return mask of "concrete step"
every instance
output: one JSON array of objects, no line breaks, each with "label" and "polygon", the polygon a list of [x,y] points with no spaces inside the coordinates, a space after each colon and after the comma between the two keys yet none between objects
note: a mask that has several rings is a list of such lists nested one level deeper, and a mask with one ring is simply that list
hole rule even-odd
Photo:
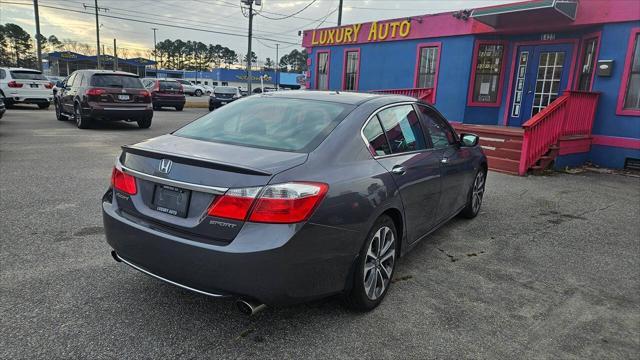
[{"label": "concrete step", "polygon": [[482,147],[484,152],[486,156],[488,156],[513,160],[519,161],[520,159],[521,153],[520,149],[499,148],[488,146],[483,145]]},{"label": "concrete step", "polygon": [[491,170],[517,175],[519,170],[519,161],[515,160],[502,158],[498,157],[487,156],[488,166],[490,170]]}]

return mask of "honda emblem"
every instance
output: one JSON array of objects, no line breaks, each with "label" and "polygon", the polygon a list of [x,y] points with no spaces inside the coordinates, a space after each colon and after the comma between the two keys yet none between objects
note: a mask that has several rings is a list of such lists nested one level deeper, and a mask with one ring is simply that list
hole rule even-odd
[{"label": "honda emblem", "polygon": [[168,174],[171,170],[172,165],[172,161],[168,159],[162,159],[159,165],[159,170],[161,173]]}]

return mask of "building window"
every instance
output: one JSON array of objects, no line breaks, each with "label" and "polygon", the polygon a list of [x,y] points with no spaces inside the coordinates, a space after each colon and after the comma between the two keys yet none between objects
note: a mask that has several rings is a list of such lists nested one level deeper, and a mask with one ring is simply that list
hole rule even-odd
[{"label": "building window", "polygon": [[416,87],[421,88],[434,88],[436,83],[437,73],[439,58],[439,47],[435,46],[426,46],[419,49],[419,54],[418,77]]},{"label": "building window", "polygon": [[583,51],[581,57],[581,62],[582,66],[580,70],[578,82],[578,90],[585,91],[590,91],[591,89],[596,59],[596,55],[598,46],[599,39],[600,38],[596,37],[585,40],[583,44]]},{"label": "building window", "polygon": [[316,88],[319,90],[329,90],[329,52],[317,52],[316,77]]},{"label": "building window", "polygon": [[622,90],[619,95],[618,112],[623,115],[640,115],[640,28],[637,28],[632,31],[627,52],[621,90]]},{"label": "building window", "polygon": [[468,99],[469,105],[476,106],[500,106],[503,70],[505,46],[502,42],[481,41],[476,43],[476,50],[474,56],[471,83]]},{"label": "building window", "polygon": [[360,50],[345,50],[345,60],[343,82],[343,90],[352,91],[358,90],[359,70],[359,58]]}]

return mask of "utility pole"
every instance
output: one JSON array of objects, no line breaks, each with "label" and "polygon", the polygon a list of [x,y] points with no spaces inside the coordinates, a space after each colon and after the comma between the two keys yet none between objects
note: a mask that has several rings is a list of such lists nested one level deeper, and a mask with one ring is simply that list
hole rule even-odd
[{"label": "utility pole", "polygon": [[338,17],[338,21],[337,26],[341,26],[342,18],[342,12],[343,4],[343,0],[339,0]]},{"label": "utility pole", "polygon": [[279,71],[278,73],[279,65],[279,45],[280,44],[276,43],[276,54],[275,73],[275,77],[276,77],[275,81],[276,87],[276,91],[279,91]]},{"label": "utility pole", "polygon": [[[251,66],[252,58],[251,53],[252,55],[252,33],[253,11],[253,6],[254,0],[242,0],[242,2],[249,5],[249,16],[248,41],[247,64],[247,91],[249,95],[252,93],[252,71]],[[259,5],[259,3],[256,4]]]},{"label": "utility pole", "polygon": [[38,70],[43,71],[42,60],[41,37],[40,28],[39,15],[39,11],[38,0],[33,0],[34,6],[35,23],[36,29],[36,44],[37,52]]},{"label": "utility pole", "polygon": [[154,58],[156,74],[156,79],[157,77],[158,70],[157,55],[157,46],[156,35],[156,31],[159,29],[157,28],[152,28],[154,35]]},{"label": "utility pole", "polygon": [[87,5],[83,3],[83,8],[84,6],[85,10],[88,8],[94,8],[95,10],[96,26],[97,54],[97,69],[101,69],[100,46],[100,42],[99,19],[99,11],[105,11],[105,12],[109,10],[108,8],[102,8],[98,6],[98,0],[94,0],[94,6]]},{"label": "utility pole", "polygon": [[113,58],[114,64],[114,71],[117,71],[118,69],[118,64],[117,49],[117,45],[115,37],[113,40],[113,45],[114,49],[113,52],[114,60]]}]

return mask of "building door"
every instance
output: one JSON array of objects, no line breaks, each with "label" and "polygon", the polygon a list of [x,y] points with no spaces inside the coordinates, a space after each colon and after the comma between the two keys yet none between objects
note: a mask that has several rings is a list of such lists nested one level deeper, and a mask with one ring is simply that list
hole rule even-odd
[{"label": "building door", "polygon": [[570,71],[573,45],[569,44],[555,44],[551,45],[541,45],[519,46],[515,63],[510,106],[509,110],[509,126],[520,126],[559,97],[567,87]]}]

